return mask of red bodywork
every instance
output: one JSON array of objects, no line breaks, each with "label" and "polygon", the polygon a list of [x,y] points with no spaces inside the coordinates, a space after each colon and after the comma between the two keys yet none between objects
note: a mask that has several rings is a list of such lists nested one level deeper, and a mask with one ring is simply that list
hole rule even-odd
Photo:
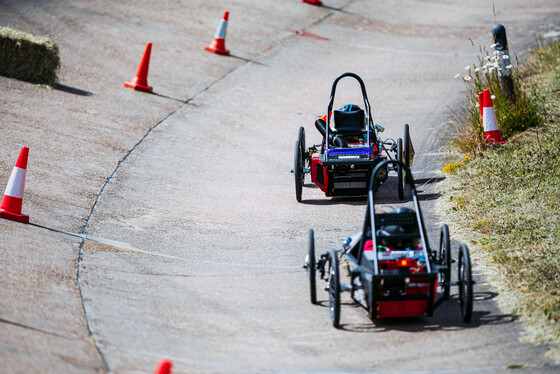
[{"label": "red bodywork", "polygon": [[327,194],[328,178],[327,168],[323,166],[319,158],[317,157],[311,157],[311,164],[310,162],[311,170],[311,178],[312,182],[318,186],[325,194]]},{"label": "red bodywork", "polygon": [[[383,301],[377,302],[377,318],[387,318],[410,317],[424,316],[428,309],[428,300],[402,300],[400,301]],[[394,260],[380,260],[378,263],[381,274],[385,271],[397,271],[401,269],[408,269],[411,274],[427,272],[425,267],[415,259],[405,258]],[[402,290],[406,295],[423,294],[429,293],[430,281],[426,278],[410,278],[409,283],[405,285]],[[364,251],[372,251],[372,241],[369,240],[365,242]],[[382,285],[379,289],[379,296],[383,295],[388,291]],[[434,303],[437,289],[437,279],[434,283]]]}]

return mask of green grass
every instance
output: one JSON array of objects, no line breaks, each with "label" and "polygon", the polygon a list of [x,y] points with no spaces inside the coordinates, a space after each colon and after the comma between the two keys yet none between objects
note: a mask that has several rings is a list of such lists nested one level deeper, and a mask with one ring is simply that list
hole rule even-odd
[{"label": "green grass", "polygon": [[[511,57],[491,53],[480,47],[480,55],[478,63],[465,67],[465,74],[457,74],[457,78],[462,79],[466,87],[466,96],[464,105],[457,109],[452,111],[449,130],[446,136],[446,140],[454,150],[474,156],[480,155],[491,146],[486,142],[481,123],[478,93],[488,88],[493,96],[493,105],[500,130],[503,136],[510,137],[529,128],[542,124],[543,120],[536,105],[537,97],[534,90],[529,90],[525,87],[521,87],[523,73],[519,70],[512,67],[510,63]],[[499,61],[508,61],[502,65],[510,65],[511,87],[508,89],[504,81],[498,74]]]},{"label": "green grass", "polygon": [[[525,317],[532,341],[553,343],[557,347],[549,352],[554,358],[560,359],[560,91],[560,43],[556,43],[544,49],[536,52],[531,60],[516,75],[518,87],[532,107],[533,114],[518,120],[517,129],[530,129],[510,137],[509,142],[501,146],[475,146],[473,142],[466,152],[454,143],[447,144],[454,151],[460,150],[468,155],[446,165],[443,170],[447,177],[442,184],[442,197],[440,205],[454,230],[458,231],[463,239],[467,239],[482,271],[487,274],[494,285],[501,291],[501,306],[510,311]],[[541,125],[531,122],[533,118],[540,118],[545,122]],[[468,143],[469,139],[462,139],[459,143],[463,145]],[[458,138],[465,133],[455,133]]]},{"label": "green grass", "polygon": [[56,81],[56,74],[60,64],[59,51],[58,45],[52,40],[47,38],[39,37],[6,27],[0,27],[0,75],[34,83],[53,85]]}]

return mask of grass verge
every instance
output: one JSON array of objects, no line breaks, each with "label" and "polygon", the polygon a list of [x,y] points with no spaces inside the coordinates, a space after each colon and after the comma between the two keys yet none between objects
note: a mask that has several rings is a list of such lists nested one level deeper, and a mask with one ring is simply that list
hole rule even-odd
[{"label": "grass verge", "polygon": [[56,74],[60,64],[59,51],[58,45],[52,40],[47,38],[39,37],[6,27],[0,27],[0,75],[35,83],[53,85],[56,81]]},{"label": "grass verge", "polygon": [[[509,142],[502,146],[486,145],[476,148],[475,152],[466,152],[462,149],[464,157],[446,165],[443,171],[447,177],[441,184],[442,197],[438,203],[445,221],[449,222],[454,234],[469,243],[480,272],[497,288],[500,294],[498,300],[504,311],[521,315],[526,322],[529,340],[540,343],[550,343],[552,347],[548,354],[553,359],[560,360],[560,83],[560,43],[556,42],[542,50],[536,51],[530,61],[520,69],[518,82],[525,93],[531,96],[536,109],[544,120],[544,124],[529,129],[510,138]],[[461,149],[451,143],[447,146],[456,151]],[[464,132],[455,136],[466,136]]]}]

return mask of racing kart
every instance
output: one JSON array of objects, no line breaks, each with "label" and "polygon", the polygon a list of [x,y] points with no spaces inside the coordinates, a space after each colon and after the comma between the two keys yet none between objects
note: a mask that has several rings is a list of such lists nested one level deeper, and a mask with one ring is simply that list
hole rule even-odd
[{"label": "racing kart", "polygon": [[[348,72],[337,77],[333,83],[326,115],[317,119],[314,124],[323,137],[322,143],[306,148],[305,129],[300,126],[294,152],[294,172],[296,200],[300,203],[306,174],[310,174],[311,180],[317,186],[328,196],[352,196],[367,195],[368,185],[373,169],[381,162],[388,159],[397,159],[399,163],[378,168],[374,189],[387,180],[389,171],[397,171],[398,195],[401,200],[404,196],[404,181],[402,163],[410,167],[414,152],[410,137],[408,124],[404,124],[403,138],[399,138],[396,142],[392,139],[380,140],[379,133],[383,132],[384,128],[374,124],[364,83],[358,75]],[[353,78],[359,82],[366,111],[353,104],[346,105],[339,109],[332,111],[337,85],[340,80],[346,77]],[[331,128],[331,117],[333,124]]]},{"label": "racing kart", "polygon": [[[307,270],[309,279],[311,303],[317,304],[316,286],[317,276],[326,282],[325,290],[328,290],[330,312],[332,323],[335,328],[340,327],[341,301],[341,292],[350,292],[351,299],[365,309],[372,320],[395,317],[432,316],[435,309],[450,297],[450,286],[458,286],[461,315],[464,322],[471,322],[473,307],[473,283],[470,256],[468,248],[465,244],[461,244],[458,255],[458,281],[451,281],[451,267],[452,263],[449,230],[447,225],[442,224],[439,249],[435,251],[430,248],[413,178],[408,168],[401,161],[385,160],[379,163],[373,172],[369,190],[365,220],[361,231],[347,239],[342,248],[322,254],[316,259],[315,251],[314,230],[309,230],[308,252],[304,266]],[[373,189],[378,169],[388,167],[389,164],[399,164],[405,170],[411,193],[414,209],[400,207],[388,213],[376,213]],[[345,285],[341,281],[345,277],[349,282]]]}]

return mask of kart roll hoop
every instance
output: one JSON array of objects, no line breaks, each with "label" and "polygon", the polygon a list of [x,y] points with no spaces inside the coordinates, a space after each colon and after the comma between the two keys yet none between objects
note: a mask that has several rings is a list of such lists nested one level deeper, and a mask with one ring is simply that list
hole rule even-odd
[{"label": "kart roll hoop", "polygon": [[[419,226],[419,231],[423,250],[426,259],[430,259],[431,251],[428,242],[425,227],[421,210],[418,200],[413,177],[409,168],[402,161],[386,159],[379,163],[374,169],[372,173],[368,191],[368,195],[366,215],[360,244],[360,248],[364,248],[368,228],[372,234],[373,248],[377,248],[377,239],[375,233],[375,227],[378,225],[375,224],[375,195],[373,187],[376,182],[377,171],[381,168],[391,165],[399,166],[406,171],[405,176],[409,184],[417,221]],[[374,258],[374,273],[379,274],[378,260],[376,256]],[[427,269],[428,274],[432,272],[430,261],[426,261]],[[361,261],[359,257],[357,261]],[[360,252],[360,258],[362,253]]]}]

